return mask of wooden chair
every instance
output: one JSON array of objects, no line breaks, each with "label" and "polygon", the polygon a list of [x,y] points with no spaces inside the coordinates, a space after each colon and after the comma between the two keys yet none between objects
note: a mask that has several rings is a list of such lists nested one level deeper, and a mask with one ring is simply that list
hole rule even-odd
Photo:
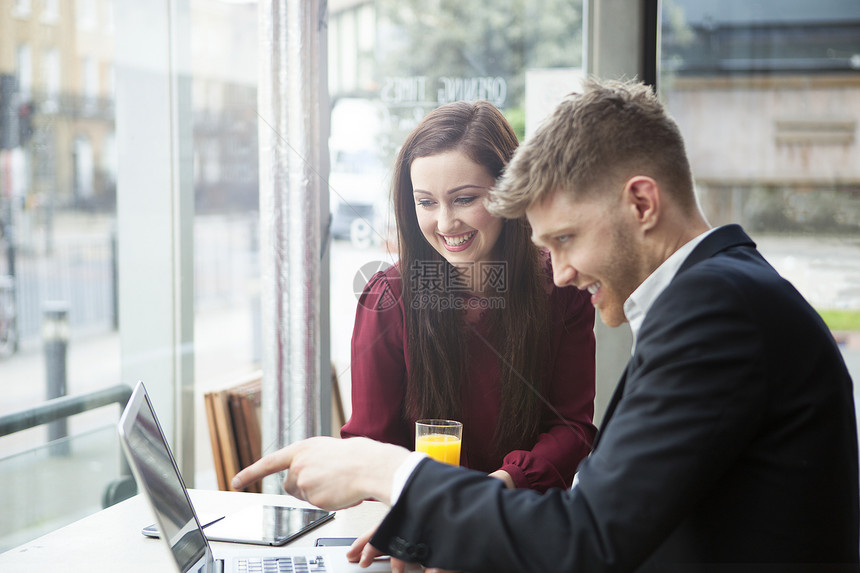
[{"label": "wooden chair", "polygon": [[[223,390],[204,393],[205,406],[217,482],[220,490],[227,491],[237,491],[229,484],[232,478],[238,471],[259,459],[262,454],[262,443],[260,420],[262,373],[258,371],[241,380],[238,384]],[[332,435],[338,436],[340,428],[346,423],[336,372],[333,365],[332,370]],[[250,485],[242,491],[262,493],[262,482],[259,481]]]},{"label": "wooden chair", "polygon": [[[219,489],[226,491],[237,491],[229,484],[232,477],[241,469],[261,458],[260,400],[261,396],[262,374],[257,372],[235,386],[223,390],[206,393],[204,397],[216,476]],[[259,493],[263,492],[259,481],[249,485],[244,491]]]}]

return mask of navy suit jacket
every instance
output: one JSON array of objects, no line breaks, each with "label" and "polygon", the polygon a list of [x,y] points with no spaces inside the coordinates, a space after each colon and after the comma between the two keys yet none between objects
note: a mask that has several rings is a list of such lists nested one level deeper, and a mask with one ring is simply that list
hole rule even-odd
[{"label": "navy suit jacket", "polygon": [[765,261],[739,225],[717,228],[695,248],[664,292],[655,301],[642,324],[635,351],[609,405],[591,455],[579,465],[579,483],[573,491],[552,490],[543,495],[523,490],[505,490],[497,479],[426,460],[419,465],[373,539],[371,544],[400,558],[433,566],[472,572],[529,571],[856,571],[858,559],[858,482],[857,435],[851,378],[828,328],[800,294]]}]

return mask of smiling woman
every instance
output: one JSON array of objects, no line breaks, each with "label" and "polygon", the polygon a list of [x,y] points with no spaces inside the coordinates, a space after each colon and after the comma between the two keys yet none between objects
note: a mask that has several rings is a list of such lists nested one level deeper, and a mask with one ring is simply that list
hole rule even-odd
[{"label": "smiling woman", "polygon": [[487,262],[500,259],[494,251],[502,228],[502,220],[489,214],[482,204],[488,190],[496,181],[485,168],[460,151],[450,151],[436,155],[418,158],[413,161],[411,170],[418,223],[427,241],[446,260],[453,265],[460,263]]},{"label": "smiling woman", "polygon": [[352,342],[352,417],[340,432],[344,437],[365,436],[414,449],[414,422],[420,418],[455,419],[464,423],[461,465],[487,472],[511,486],[532,488],[569,487],[580,460],[587,455],[595,430],[592,424],[594,388],[594,313],[587,294],[573,288],[553,288],[548,260],[530,240],[530,229],[524,218],[504,220],[488,213],[484,200],[517,147],[516,136],[500,111],[487,101],[447,103],[429,114],[406,139],[395,164],[392,187],[398,232],[399,264],[371,277],[359,302]]}]

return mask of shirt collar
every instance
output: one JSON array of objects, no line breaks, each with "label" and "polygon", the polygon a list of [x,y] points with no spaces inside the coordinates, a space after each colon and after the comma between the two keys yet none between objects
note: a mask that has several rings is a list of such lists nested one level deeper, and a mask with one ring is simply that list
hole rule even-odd
[{"label": "shirt collar", "polygon": [[685,244],[664,261],[659,267],[646,278],[624,303],[624,311],[633,335],[633,350],[635,351],[636,342],[638,334],[647,313],[654,302],[667,287],[677,273],[680,267],[697,245],[716,228],[712,228],[696,237]]}]

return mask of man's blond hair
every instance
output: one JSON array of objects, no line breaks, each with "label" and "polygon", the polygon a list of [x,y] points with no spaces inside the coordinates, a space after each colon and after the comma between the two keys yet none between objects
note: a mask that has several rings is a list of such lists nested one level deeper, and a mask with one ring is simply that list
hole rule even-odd
[{"label": "man's blond hair", "polygon": [[578,199],[598,197],[602,193],[616,191],[611,185],[620,184],[636,174],[655,178],[665,194],[683,209],[694,209],[696,205],[691,172],[682,136],[677,126],[648,86],[640,83],[587,79],[582,92],[568,95],[543,122],[533,136],[519,148],[491,195],[489,207],[494,214],[510,218],[520,217],[533,205],[542,201],[557,191],[571,193]]}]

